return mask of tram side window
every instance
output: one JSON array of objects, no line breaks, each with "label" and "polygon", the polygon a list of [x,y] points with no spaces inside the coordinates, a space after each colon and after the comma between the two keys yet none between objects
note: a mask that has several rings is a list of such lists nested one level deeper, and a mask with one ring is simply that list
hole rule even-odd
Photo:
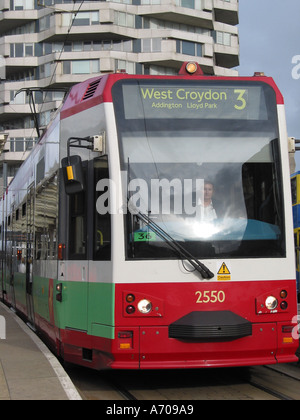
[{"label": "tram side window", "polygon": [[42,185],[36,192],[34,212],[35,236],[35,258],[38,260],[42,260],[46,259],[45,250],[45,222],[44,207],[45,205]]},{"label": "tram side window", "polygon": [[[97,184],[102,180],[108,180],[109,178],[108,164],[107,156],[102,157],[94,161],[94,178],[95,184],[94,188],[95,194],[95,203],[94,207],[95,211],[94,240],[94,260],[111,260],[111,221],[110,214],[108,211],[104,214],[100,214],[97,212],[96,205],[97,201],[103,193],[106,197],[107,192],[107,188],[103,191],[97,191]],[[106,209],[108,207],[108,199],[103,203]]]},{"label": "tram side window", "polygon": [[57,196],[58,192],[57,185],[57,177],[55,174],[52,178],[45,181],[36,192],[34,221],[35,225],[35,258],[38,260],[52,260],[56,258],[57,247],[56,243],[57,217]]},{"label": "tram side window", "polygon": [[57,175],[50,180],[45,191],[46,195],[45,210],[47,216],[45,222],[46,226],[47,248],[47,258],[51,260],[56,258],[57,248],[57,228],[58,206],[58,190]]},{"label": "tram side window", "polygon": [[280,226],[281,210],[282,208],[279,194],[277,189],[278,185],[274,181],[274,168],[272,164],[267,164],[262,165],[258,163],[249,163],[243,165],[243,180],[244,194],[247,211],[248,219],[252,219]]},{"label": "tram side window", "polygon": [[81,192],[81,193],[70,196],[70,206],[69,247],[69,255],[70,259],[86,259],[86,238],[87,234],[86,223],[86,210],[85,205],[86,201],[85,196],[85,192]]}]

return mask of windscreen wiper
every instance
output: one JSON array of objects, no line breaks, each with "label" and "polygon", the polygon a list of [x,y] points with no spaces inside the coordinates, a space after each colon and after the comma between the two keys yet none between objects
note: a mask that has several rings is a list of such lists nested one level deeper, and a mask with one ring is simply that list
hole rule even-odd
[{"label": "windscreen wiper", "polygon": [[192,255],[177,241],[156,223],[152,220],[145,214],[135,209],[134,213],[137,217],[151,228],[151,230],[167,243],[169,247],[182,257],[186,259],[201,275],[205,279],[211,279],[215,276],[207,267]]}]

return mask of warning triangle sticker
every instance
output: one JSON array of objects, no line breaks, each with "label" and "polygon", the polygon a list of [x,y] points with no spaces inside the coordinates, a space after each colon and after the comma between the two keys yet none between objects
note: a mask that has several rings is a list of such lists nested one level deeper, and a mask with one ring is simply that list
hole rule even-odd
[{"label": "warning triangle sticker", "polygon": [[220,275],[229,275],[231,274],[226,264],[225,263],[224,261],[223,264],[222,264],[220,269],[217,274]]}]

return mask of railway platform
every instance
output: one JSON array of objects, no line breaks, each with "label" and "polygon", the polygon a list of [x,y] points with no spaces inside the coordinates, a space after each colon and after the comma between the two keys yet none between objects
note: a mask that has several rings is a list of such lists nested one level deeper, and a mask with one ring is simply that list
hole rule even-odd
[{"label": "railway platform", "polygon": [[41,341],[20,318],[17,317],[15,313],[0,302],[0,400],[81,400],[81,397],[65,371],[55,357]]}]

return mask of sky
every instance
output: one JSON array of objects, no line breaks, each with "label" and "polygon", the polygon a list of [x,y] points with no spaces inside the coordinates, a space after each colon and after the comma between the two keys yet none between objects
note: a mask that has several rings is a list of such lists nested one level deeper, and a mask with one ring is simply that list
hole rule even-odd
[{"label": "sky", "polygon": [[[239,0],[239,25],[240,47],[240,65],[237,69],[240,76],[252,76],[255,71],[263,71],[268,76],[272,76],[282,93],[285,101],[288,135],[300,139],[300,0]],[[297,170],[300,170],[300,150],[296,154]]]}]

